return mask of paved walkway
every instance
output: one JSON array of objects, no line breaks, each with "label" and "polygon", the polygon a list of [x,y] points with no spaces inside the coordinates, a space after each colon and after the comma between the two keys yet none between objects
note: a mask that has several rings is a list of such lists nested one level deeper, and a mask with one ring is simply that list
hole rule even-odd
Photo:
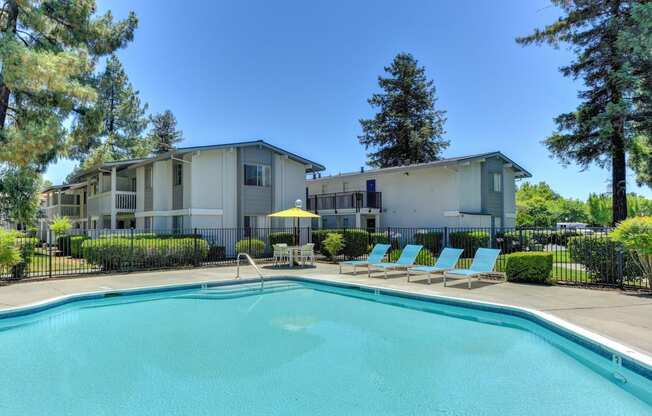
[{"label": "paved walkway", "polygon": [[[269,266],[262,267],[267,275],[293,275],[318,278],[326,280],[361,283],[380,287],[407,290],[417,293],[443,295],[512,305],[535,309],[549,313],[646,354],[652,357],[652,297],[631,295],[613,291],[575,288],[558,286],[540,286],[508,283],[474,282],[472,290],[466,289],[466,281],[457,281],[454,286],[443,287],[441,280],[434,279],[432,285],[428,285],[424,277],[418,275],[415,282],[408,283],[404,274],[391,274],[387,280],[381,277],[369,279],[364,271],[359,271],[358,275],[346,274],[338,275],[336,265],[318,264],[316,268],[298,269],[275,269]],[[76,278],[13,284],[0,288],[0,310],[12,307],[27,305],[63,295],[86,292],[183,283],[229,280],[235,278],[235,266],[112,275],[93,275]],[[255,277],[255,272],[249,267],[242,267],[242,277]]]}]

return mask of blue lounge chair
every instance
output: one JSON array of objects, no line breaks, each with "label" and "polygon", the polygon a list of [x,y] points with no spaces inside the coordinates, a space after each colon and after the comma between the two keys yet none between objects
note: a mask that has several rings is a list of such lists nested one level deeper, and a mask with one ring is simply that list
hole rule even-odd
[{"label": "blue lounge chair", "polygon": [[468,288],[471,289],[471,280],[474,276],[479,279],[481,275],[491,273],[495,266],[498,257],[500,253],[500,249],[479,248],[476,252],[471,265],[468,269],[455,269],[444,272],[444,286],[446,286],[446,278],[461,278],[468,277]]},{"label": "blue lounge chair", "polygon": [[387,244],[376,244],[368,256],[367,260],[345,261],[339,263],[339,273],[342,274],[342,266],[345,265],[353,266],[354,275],[356,272],[356,267],[368,267],[369,264],[378,263],[382,262],[387,252],[391,246]]},{"label": "blue lounge chair", "polygon": [[417,266],[408,269],[408,283],[410,280],[410,272],[424,273],[428,273],[428,284],[431,284],[431,279],[433,274],[442,274],[447,271],[454,269],[464,249],[450,248],[444,248],[440,254],[434,266]]},{"label": "blue lounge chair", "polygon": [[387,278],[387,270],[406,270],[413,266],[416,259],[423,247],[422,245],[407,245],[403,250],[398,260],[393,263],[389,262],[385,263],[379,263],[369,264],[368,269],[368,276],[371,277],[371,269],[374,268],[383,270],[385,278]]}]

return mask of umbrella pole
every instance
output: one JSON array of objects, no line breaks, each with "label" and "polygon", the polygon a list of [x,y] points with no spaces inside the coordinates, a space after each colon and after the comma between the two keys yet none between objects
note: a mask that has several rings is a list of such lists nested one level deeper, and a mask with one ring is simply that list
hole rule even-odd
[{"label": "umbrella pole", "polygon": [[299,244],[299,217],[296,217],[295,230],[295,234],[294,232],[295,238],[295,246],[298,246]]}]

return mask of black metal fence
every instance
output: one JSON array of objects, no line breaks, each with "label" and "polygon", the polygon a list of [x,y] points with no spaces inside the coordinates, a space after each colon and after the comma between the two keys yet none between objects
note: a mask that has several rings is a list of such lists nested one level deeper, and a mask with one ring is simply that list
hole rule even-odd
[{"label": "black metal fence", "polygon": [[377,243],[390,243],[389,261],[397,260],[402,248],[409,244],[419,244],[425,247],[417,259],[418,264],[433,265],[442,247],[453,247],[465,249],[457,267],[469,267],[476,250],[481,247],[499,248],[501,252],[496,268],[499,272],[505,270],[506,256],[516,252],[547,252],[553,256],[553,267],[550,278],[559,283],[578,285],[649,289],[651,284],[642,274],[631,254],[609,238],[609,229],[558,230],[554,229],[485,228],[405,228],[389,227],[372,229],[250,228],[226,229],[142,230],[75,230],[64,236],[50,235],[46,242],[27,236],[19,238],[18,243],[24,261],[10,269],[3,270],[0,276],[3,280],[58,277],[84,274],[137,271],[172,268],[234,264],[238,252],[246,252],[262,262],[273,260],[273,244],[282,243],[290,245],[314,243],[318,258],[326,258],[322,243],[329,233],[341,233],[345,245],[333,260],[364,259],[372,246]]}]

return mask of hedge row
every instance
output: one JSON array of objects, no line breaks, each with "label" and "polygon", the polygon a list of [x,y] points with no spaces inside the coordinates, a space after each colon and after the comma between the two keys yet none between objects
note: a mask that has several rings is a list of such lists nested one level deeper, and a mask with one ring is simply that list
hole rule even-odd
[{"label": "hedge row", "polygon": [[120,270],[128,268],[148,268],[180,266],[193,264],[206,258],[209,250],[209,243],[203,239],[185,238],[147,238],[141,239],[121,238],[86,240],[81,243],[82,257],[89,263],[100,267],[105,271]]},{"label": "hedge row", "polygon": [[620,248],[619,245],[608,236],[594,236],[592,237],[578,237],[570,238],[568,242],[568,248],[571,260],[576,263],[583,264],[588,272],[591,273],[595,281],[599,283],[617,283],[620,265],[618,263],[618,259],[617,250],[622,249],[622,273],[624,278],[634,278],[640,275],[640,269],[636,264],[633,257],[629,251]]}]

